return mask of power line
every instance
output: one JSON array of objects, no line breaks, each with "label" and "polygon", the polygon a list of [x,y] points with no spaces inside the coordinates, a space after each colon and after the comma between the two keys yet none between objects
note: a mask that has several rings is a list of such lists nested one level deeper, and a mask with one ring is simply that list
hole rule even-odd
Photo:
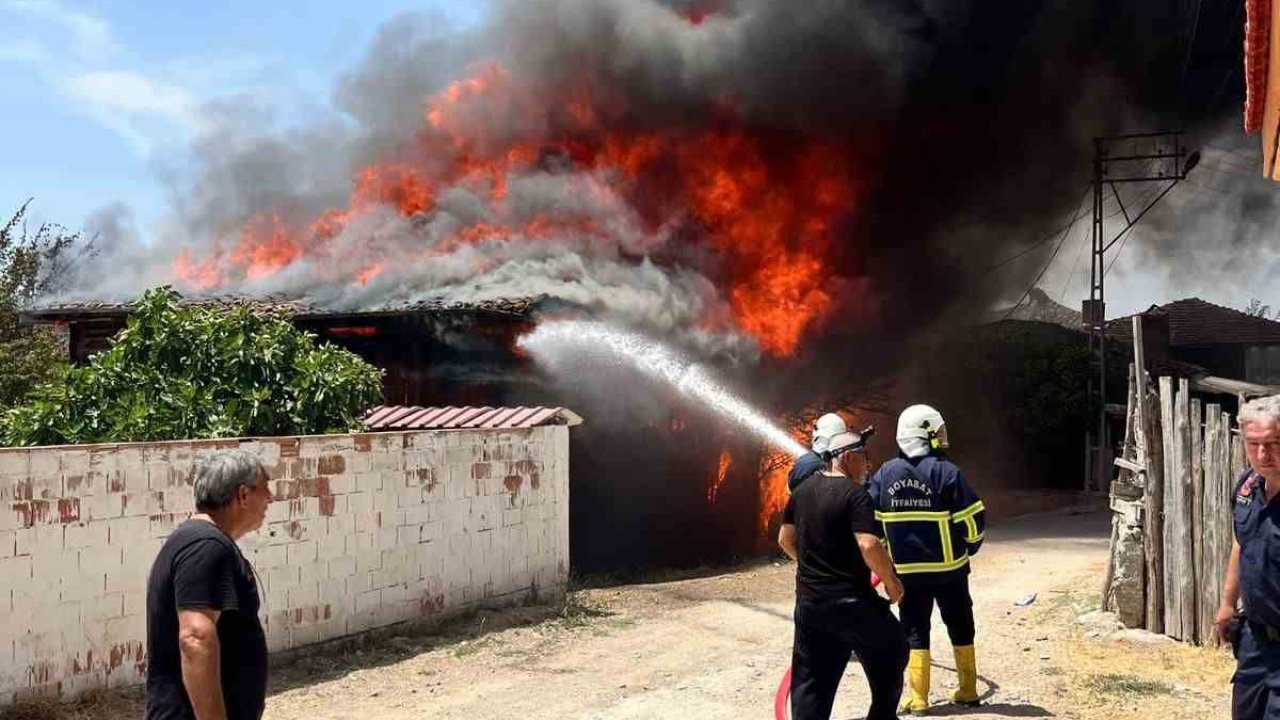
[{"label": "power line", "polygon": [[1060,297],[1060,302],[1065,302],[1067,293],[1072,283],[1072,280],[1076,274],[1076,270],[1079,265],[1079,261],[1082,256],[1087,236],[1082,236],[1071,270],[1068,272]]},{"label": "power line", "polygon": [[[1241,63],[1230,63],[1224,73],[1218,88],[1208,102],[1208,107],[1216,107],[1226,90],[1227,86],[1231,79],[1239,70]],[[1232,27],[1243,27],[1245,16],[1244,0],[1237,0],[1235,13]],[[1225,53],[1231,41],[1231,33],[1223,33],[1223,44],[1218,54]]]},{"label": "power line", "polygon": [[1192,20],[1190,36],[1187,43],[1178,86],[1178,92],[1180,104],[1185,103],[1185,82],[1194,48],[1201,12],[1202,4],[1202,0],[1196,0],[1195,12]]},{"label": "power line", "polygon": [[[1079,261],[1082,256],[1085,242],[1089,237],[1083,236],[1071,269],[1067,275],[1063,288],[1060,294],[1060,302],[1065,302],[1066,296],[1072,284],[1072,280],[1076,277],[1076,270],[1079,266]],[[1157,191],[1153,190],[1145,196],[1141,204],[1149,201]],[[1116,211],[1104,219],[1110,219],[1115,217],[1121,211]],[[1121,241],[1121,248],[1122,250],[1126,238]],[[1083,270],[1081,276],[1083,280]]]},{"label": "power line", "polygon": [[985,272],[990,272],[1005,266],[1035,250],[1065,230],[1070,228],[1077,222],[1084,212],[1079,206],[1083,204],[1083,196],[1078,204],[1078,209],[1067,224],[1055,229],[1046,235],[1046,236],[1009,257],[987,268]]},{"label": "power line", "polygon": [[[1071,219],[1064,225],[1053,230],[1044,237],[1027,247],[987,268],[984,272],[990,272],[998,269],[1028,254],[1054,238],[1060,233],[1072,227],[1086,212],[1082,209],[1078,209]],[[1105,219],[1110,219],[1120,214],[1122,210],[1117,209]],[[1078,205],[1082,205],[1089,190],[1088,186]],[[1104,201],[1109,204],[1112,200],[1108,198]]]},{"label": "power line", "polygon": [[[1103,277],[1105,278],[1117,261],[1127,242],[1130,236],[1137,233],[1139,229],[1135,224],[1131,232],[1127,234],[1122,238],[1118,247],[1110,262],[1103,272]],[[1155,195],[1162,191],[1158,188],[1155,188],[1145,195],[1141,202],[1136,205],[1145,205],[1150,202]]]},{"label": "power line", "polygon": [[[1068,226],[1064,230],[1048,260],[1017,302],[1010,307],[1002,318],[1002,321],[1007,320],[1018,307],[1026,300],[1030,293],[1037,285],[1056,258],[1064,243],[1071,229],[1078,220],[1085,212],[1079,211]],[[1083,205],[1084,197],[1082,197],[1079,205]],[[1088,190],[1085,191],[1087,196]]]}]

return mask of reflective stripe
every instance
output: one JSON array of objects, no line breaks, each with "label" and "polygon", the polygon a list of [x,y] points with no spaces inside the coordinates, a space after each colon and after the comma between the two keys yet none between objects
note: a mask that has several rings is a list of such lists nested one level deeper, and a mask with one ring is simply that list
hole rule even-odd
[{"label": "reflective stripe", "polygon": [[885,522],[930,521],[946,520],[952,517],[950,513],[946,511],[876,511],[875,515],[876,519]]},{"label": "reflective stripe", "polygon": [[943,558],[944,563],[951,563],[956,560],[953,549],[950,528],[948,523],[945,519],[938,521],[939,534],[942,542]]},{"label": "reflective stripe", "polygon": [[[876,511],[876,519],[886,524],[909,522],[928,523],[935,526],[938,532],[943,561],[934,563],[911,563],[900,566],[908,573],[941,572],[961,567],[968,561],[967,553],[960,558],[956,558],[951,535],[950,525],[952,514],[946,511],[903,511],[899,512],[889,511],[884,512]],[[887,526],[884,542],[892,560],[893,555]]]},{"label": "reflective stripe", "polygon": [[951,515],[952,522],[959,522],[974,517],[976,514],[985,510],[983,503],[980,499],[968,507]]},{"label": "reflective stripe", "polygon": [[945,572],[955,570],[965,566],[969,561],[969,556],[966,554],[952,562],[928,563],[915,563],[899,565],[895,565],[896,572],[901,575],[909,574],[932,573]]},{"label": "reflective stripe", "polygon": [[972,517],[964,519],[967,531],[966,542],[972,543],[980,541],[985,533],[979,533],[976,522]]}]

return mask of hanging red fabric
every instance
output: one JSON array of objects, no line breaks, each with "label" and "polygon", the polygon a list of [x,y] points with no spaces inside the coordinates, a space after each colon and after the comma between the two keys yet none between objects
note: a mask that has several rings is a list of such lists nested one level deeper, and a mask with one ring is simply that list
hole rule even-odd
[{"label": "hanging red fabric", "polygon": [[1244,128],[1247,133],[1255,133],[1262,129],[1267,95],[1269,65],[1272,7],[1272,0],[1245,0],[1246,14],[1244,50],[1244,70],[1246,89]]}]

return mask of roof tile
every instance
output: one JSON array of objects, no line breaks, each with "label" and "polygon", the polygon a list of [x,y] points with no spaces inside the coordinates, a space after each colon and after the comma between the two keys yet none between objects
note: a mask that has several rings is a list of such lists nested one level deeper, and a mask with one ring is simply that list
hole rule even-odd
[{"label": "roof tile", "polygon": [[[1280,322],[1250,315],[1240,311],[1218,305],[1196,298],[1189,298],[1158,306],[1153,306],[1146,311],[1162,313],[1169,317],[1170,346],[1195,346],[1225,344],[1267,344],[1280,343]],[[1108,325],[1108,335],[1129,341],[1133,333],[1130,316],[1110,321]]]},{"label": "roof tile", "polygon": [[452,429],[475,428],[498,429],[528,428],[549,425],[577,425],[582,421],[576,414],[562,407],[458,407],[380,406],[371,410],[362,421],[368,431],[385,431],[415,429]]}]

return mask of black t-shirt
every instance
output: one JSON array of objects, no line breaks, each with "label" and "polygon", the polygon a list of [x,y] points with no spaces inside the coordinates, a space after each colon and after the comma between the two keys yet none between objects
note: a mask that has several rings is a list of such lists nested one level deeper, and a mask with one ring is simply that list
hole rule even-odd
[{"label": "black t-shirt", "polygon": [[147,720],[194,720],[194,715],[183,683],[178,634],[178,609],[203,608],[221,611],[217,625],[223,694],[228,720],[259,720],[266,705],[267,650],[264,632],[258,617],[260,600],[252,568],[232,540],[209,522],[191,520],[178,527],[163,545],[150,572],[147,593]]},{"label": "black t-shirt", "polygon": [[798,546],[797,601],[812,601],[846,599],[865,599],[877,595],[870,584],[870,570],[863,559],[854,533],[879,534],[873,501],[864,488],[846,477],[816,473],[803,482],[790,497],[784,512],[784,523],[796,525]]}]

